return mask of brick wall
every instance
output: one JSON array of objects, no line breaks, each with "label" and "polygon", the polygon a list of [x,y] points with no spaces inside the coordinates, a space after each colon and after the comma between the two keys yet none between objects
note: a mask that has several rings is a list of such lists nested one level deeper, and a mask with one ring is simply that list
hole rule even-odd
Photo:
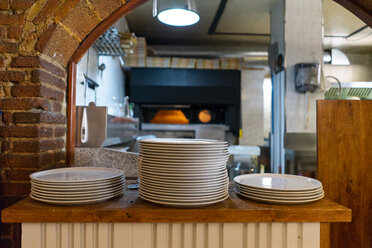
[{"label": "brick wall", "polygon": [[[114,11],[125,5],[125,0],[0,0],[0,108],[1,112],[0,121],[0,208],[3,208],[28,195],[30,188],[28,175],[33,172],[46,169],[65,166],[66,126],[67,119],[66,112],[67,67],[70,59],[80,44],[93,29]],[[20,247],[20,224],[0,224],[0,248]]]}]

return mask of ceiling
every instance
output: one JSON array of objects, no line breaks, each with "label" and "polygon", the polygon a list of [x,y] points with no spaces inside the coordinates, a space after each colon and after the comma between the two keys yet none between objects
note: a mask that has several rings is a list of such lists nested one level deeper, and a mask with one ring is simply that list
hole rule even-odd
[{"label": "ceiling", "polygon": [[353,14],[338,4],[330,0],[324,0],[323,4],[324,20],[324,37],[323,41],[325,49],[333,48],[337,48],[345,52],[362,53],[369,52],[367,53],[372,53],[372,29],[365,26],[367,25],[363,22]]},{"label": "ceiling", "polygon": [[240,51],[266,51],[270,40],[270,25],[269,21],[270,5],[273,0],[221,0],[226,3],[224,10],[218,22],[216,22],[215,31],[210,31],[213,22],[221,2],[218,0],[195,0],[196,6],[201,19],[197,24],[186,27],[174,27],[163,24],[156,19],[152,17],[152,1],[150,0],[126,16],[131,31],[136,33],[137,36],[142,36],[146,37],[147,43],[158,50],[189,51],[212,51],[222,51],[225,53],[236,53]]},{"label": "ceiling", "polygon": [[[271,5],[277,0],[195,0],[198,11],[201,17],[200,22],[192,26],[184,27],[173,27],[160,23],[157,19],[152,17],[152,1],[150,0],[126,16],[131,31],[136,33],[136,35],[146,37],[147,43],[159,56],[171,55],[194,56],[198,54],[208,56],[239,56],[261,52],[266,52],[270,41],[270,13]],[[368,27],[349,37],[347,36],[366,25],[347,10],[331,0],[323,0],[324,20],[324,45],[326,49],[333,48],[338,48],[346,52],[372,52],[372,30]],[[218,19],[217,10],[225,4],[222,14]]]}]

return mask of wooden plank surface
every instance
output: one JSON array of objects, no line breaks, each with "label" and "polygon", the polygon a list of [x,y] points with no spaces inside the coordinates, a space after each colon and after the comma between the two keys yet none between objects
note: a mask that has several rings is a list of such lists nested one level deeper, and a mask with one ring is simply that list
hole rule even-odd
[{"label": "wooden plank surface", "polygon": [[331,225],[331,239],[330,247],[338,247],[336,248],[349,247],[368,248],[372,247],[372,175],[371,171],[372,163],[372,101],[351,101],[323,100],[318,102],[317,111],[318,153],[318,177],[322,181],[326,197],[352,209],[353,214],[351,223],[340,223]]},{"label": "wooden plank surface", "polygon": [[138,197],[138,190],[125,190],[124,195],[98,204],[75,206],[59,206],[46,204],[27,198],[7,208],[2,211],[2,221],[10,223],[39,222],[146,222],[154,223],[179,222],[189,223],[192,222],[196,223],[205,222],[346,222],[351,220],[351,213],[349,209],[327,199],[323,199],[314,203],[299,205],[288,206],[284,205],[275,205],[260,203],[237,196],[230,187],[230,196],[227,200],[207,207],[199,208],[187,208],[189,209],[165,207],[148,202]]}]

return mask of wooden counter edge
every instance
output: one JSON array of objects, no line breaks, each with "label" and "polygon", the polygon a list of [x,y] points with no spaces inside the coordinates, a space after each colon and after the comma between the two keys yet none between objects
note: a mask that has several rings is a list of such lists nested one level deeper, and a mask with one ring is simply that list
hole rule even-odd
[{"label": "wooden counter edge", "polygon": [[86,222],[116,222],[151,223],[197,223],[204,222],[208,223],[229,222],[233,223],[244,222],[319,222],[323,223],[338,222],[351,222],[351,210],[336,203],[333,204],[338,208],[318,209],[295,209],[291,210],[285,209],[264,209],[260,208],[254,209],[193,209],[159,208],[154,209],[146,208],[134,208],[110,209],[76,209],[71,210],[62,208],[45,208],[41,210],[36,208],[20,209],[17,203],[3,210],[1,214],[2,222],[9,223],[46,223],[69,222],[73,223]]}]

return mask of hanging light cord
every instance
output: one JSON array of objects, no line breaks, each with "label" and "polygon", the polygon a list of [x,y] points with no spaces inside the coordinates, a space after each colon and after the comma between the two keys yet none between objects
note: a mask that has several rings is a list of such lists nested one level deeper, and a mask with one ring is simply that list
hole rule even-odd
[{"label": "hanging light cord", "polygon": [[86,71],[84,83],[84,106],[86,106],[87,91],[87,87],[88,83],[87,80],[89,69],[88,70],[89,64],[89,50],[88,48],[87,55],[87,60]]}]

